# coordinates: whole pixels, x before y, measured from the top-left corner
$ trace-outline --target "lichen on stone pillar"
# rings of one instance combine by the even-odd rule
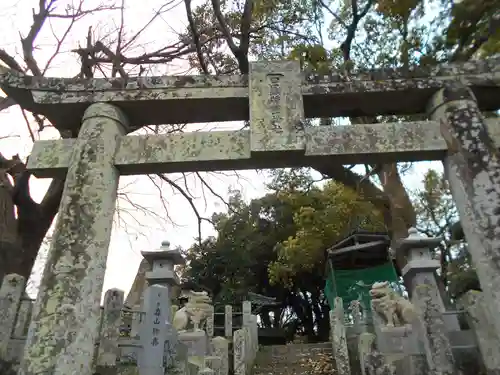
[[[71,157],[58,216],[30,327],[20,371],[20,375],[65,375],[69,374],[90,375],[100,315],[100,304],[118,187],[119,173],[114,164],[114,155],[119,140],[126,132],[127,122],[123,113],[116,107],[103,103],[95,103],[86,109],[81,128]]]
[[[329,318],[330,316],[331,336],[333,351],[333,355],[335,360],[337,372],[340,375],[348,375],[351,373],[350,368],[346,332],[344,312],[343,301],[341,297],[336,297],[335,302],[334,309],[330,311]]]
[[[498,228],[500,220],[500,158],[498,149],[489,134],[484,117],[478,107],[476,99],[472,91],[458,82],[449,84],[434,95],[429,105],[430,118],[441,123],[441,133],[447,144],[448,154],[444,161],[445,172],[458,210],[472,260],[476,270],[493,318],[493,327],[500,338],[500,287],[500,232]],[[496,356],[500,356],[500,348],[497,348]]]
[[[430,366],[434,374],[445,375],[455,375],[455,363],[452,352],[452,348],[449,339],[441,308],[433,296],[435,292],[431,286],[426,284],[421,284],[416,287],[414,291],[414,302],[421,311],[424,337],[424,342]]]

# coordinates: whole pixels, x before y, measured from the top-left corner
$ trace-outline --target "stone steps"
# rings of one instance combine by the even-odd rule
[[[304,375],[313,373],[318,374],[324,373],[329,375],[333,372],[332,367],[333,363],[331,343],[310,344],[295,344],[274,346],[260,347],[258,352],[254,368],[253,375]]]

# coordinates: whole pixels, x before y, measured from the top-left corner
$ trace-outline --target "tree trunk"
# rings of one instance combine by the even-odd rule
[[[382,165],[378,174],[385,193],[389,198],[390,204],[391,220],[390,225],[393,242],[408,236],[408,228],[416,226],[416,214],[413,205],[405,188],[398,170],[396,163]],[[396,257],[397,264],[401,269],[406,263],[406,259],[402,257],[397,252]]]
[[[0,284],[1,284],[6,273],[12,273],[15,268],[13,264],[16,253],[19,257],[19,244],[17,236],[17,221],[15,215],[15,206],[12,199],[13,186],[8,177],[7,172],[4,168],[3,170],[0,170]]]
[[[57,212],[62,194],[64,181],[53,179],[48,190],[40,204],[36,203],[30,196],[29,184],[30,174],[16,155],[10,160],[5,158],[0,154],[0,210],[0,281],[6,274],[15,273],[24,276],[27,281],[31,274],[33,266],[44,238],[48,231]],[[10,181],[8,175],[14,179],[14,187]],[[17,219],[15,213],[15,208],[17,208]]]
[[[383,190],[381,190],[367,178],[358,175],[342,166],[336,165],[318,165],[312,166],[317,170],[335,180],[359,192],[361,196],[371,202],[381,213],[388,231],[391,235],[392,241],[396,241],[407,236],[409,228],[416,225],[416,214],[413,205],[403,184],[401,177],[397,168],[397,163],[388,163],[390,164],[373,165],[372,169],[376,170],[382,185]],[[364,124],[377,123],[376,117],[358,117],[350,119],[353,127],[359,124]],[[406,260],[396,254],[398,267],[402,268],[406,264]]]

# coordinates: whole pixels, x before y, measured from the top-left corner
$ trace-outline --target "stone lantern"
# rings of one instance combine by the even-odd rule
[[[142,256],[152,265],[152,270],[146,273],[145,277],[149,285],[144,294],[144,311],[140,326],[140,343],[142,347],[138,360],[139,371],[153,375],[162,375],[168,367],[174,365],[174,357],[178,342],[177,334],[171,324],[172,320],[171,289],[180,283],[173,266],[186,263],[178,249],[171,249],[169,241],[163,241],[160,250],[152,251],[141,251]]]
[[[141,254],[152,266],[152,270],[146,273],[145,277],[149,284],[150,285],[162,285],[170,288],[179,284],[179,279],[174,270],[174,265],[182,265],[186,263],[184,258],[178,249],[170,249],[170,241],[163,241],[159,250],[149,251],[142,251]]]
[[[421,234],[414,227],[408,230],[409,236],[396,242],[395,251],[401,254],[408,261],[401,271],[405,285],[411,300],[414,302],[415,295],[414,291],[418,285],[427,284],[436,292],[433,295],[434,303],[439,306],[444,313],[446,309],[444,301],[444,291],[440,286],[438,282],[438,276],[436,272],[440,267],[440,262],[432,257],[432,252],[441,242],[444,238],[440,237],[430,238]],[[448,315],[443,318],[450,330],[459,330],[458,321],[456,315]]]

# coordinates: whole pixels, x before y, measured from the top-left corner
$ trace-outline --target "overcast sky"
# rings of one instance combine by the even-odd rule
[[[198,233],[197,221],[187,201],[164,184],[162,191],[167,212],[157,189],[146,176],[129,176],[120,179],[120,193],[127,193],[127,197],[119,200],[120,218],[116,217],[111,243],[104,286],[104,290],[115,287],[128,292],[136,273],[141,258],[140,251],[158,248],[162,240],[169,240],[173,246],[189,247]],[[52,62],[48,76],[72,77],[78,73],[79,65],[75,55],[69,51],[84,43],[89,26],[93,27],[99,37],[103,37],[119,24],[119,12],[107,12],[82,19],[74,27],[60,53]],[[2,0],[0,4],[0,47],[17,56],[21,63],[19,34],[26,35],[32,22],[32,7],[37,5],[38,1],[16,0]],[[0,138],[11,136],[0,140],[0,151],[6,158],[18,153],[23,159],[30,153],[32,144],[26,123],[18,106],[0,113]],[[150,50],[177,40],[174,32],[184,30],[186,21],[183,0],[172,1],[169,12],[152,24],[136,45]],[[229,188],[240,189],[247,200],[264,194],[264,176],[252,171],[233,173],[227,172],[223,175],[205,175],[213,190],[226,198]],[[126,3],[125,22],[129,35],[142,28],[156,10],[163,4],[166,0],[130,0]],[[35,57],[42,68],[55,52],[55,35],[59,38],[64,33],[68,21],[57,19],[45,25],[36,42]],[[224,210],[224,206],[219,200],[203,191],[200,182],[193,178],[188,178],[189,189],[197,198],[194,203],[202,215],[210,216],[212,212]],[[416,189],[430,163],[420,163],[405,180],[406,185]],[[31,187],[35,201],[41,200],[51,180],[32,178]],[[177,61],[170,65],[158,67],[156,74],[180,74],[186,71],[187,67],[184,61]],[[236,124],[200,124],[189,128],[209,130],[232,127]],[[51,139],[59,137],[55,130],[49,128],[36,135],[37,139]],[[147,215],[130,205],[126,198],[152,212]],[[61,13],[71,0],[58,0]],[[206,223],[203,228],[203,237],[214,233]],[[104,1],[86,0],[86,9]],[[130,50],[128,55],[137,55],[141,49]],[[440,168],[440,163],[431,163],[434,168]],[[41,266],[39,261],[35,269],[40,270]],[[168,176],[173,180],[181,176]],[[193,9],[197,2],[193,0]]]

